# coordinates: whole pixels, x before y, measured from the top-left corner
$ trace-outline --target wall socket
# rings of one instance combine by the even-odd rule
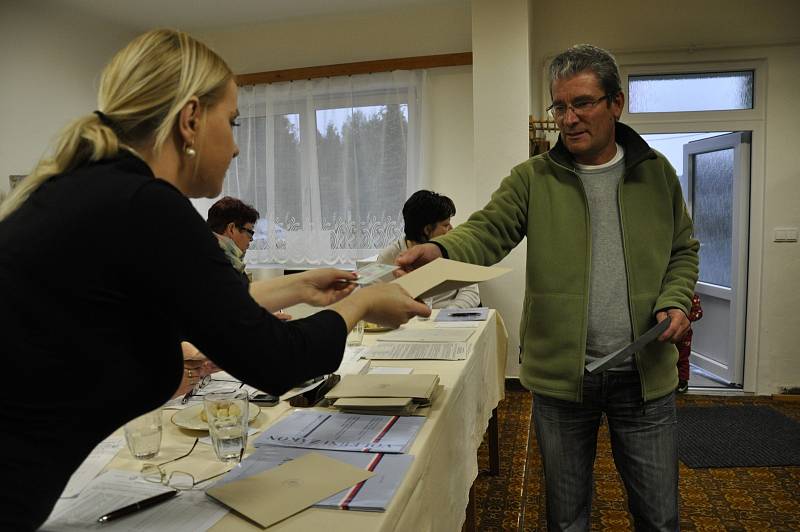
[[[773,242],[798,242],[798,227],[775,227],[774,229],[774,233]]]

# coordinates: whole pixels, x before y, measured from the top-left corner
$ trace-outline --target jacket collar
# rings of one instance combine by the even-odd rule
[[[643,138],[630,127],[623,123],[618,121],[615,126],[615,140],[622,146],[625,151],[625,162],[626,170],[631,168],[646,159],[654,159],[657,157],[655,152],[646,142]],[[572,155],[567,149],[560,136],[555,146],[548,152],[548,156],[555,162],[565,167],[574,169],[575,163]]]

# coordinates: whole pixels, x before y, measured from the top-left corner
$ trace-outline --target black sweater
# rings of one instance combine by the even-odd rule
[[[71,474],[97,443],[129,420],[166,402],[179,385],[182,373],[181,339],[189,340],[218,365],[240,379],[270,393],[279,394],[305,379],[336,370],[341,360],[347,332],[343,318],[333,311],[323,311],[303,320],[282,323],[254,301],[220,249],[218,243],[189,201],[168,182],[155,178],[146,163],[129,154],[90,165],[50,179],[0,225],[0,356],[6,376],[0,390],[0,529],[33,530],[44,521]]]

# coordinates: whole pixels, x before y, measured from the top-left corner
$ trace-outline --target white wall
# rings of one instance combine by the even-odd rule
[[[437,5],[433,6],[409,6],[401,10],[368,12],[362,14],[309,17],[210,31],[196,31],[192,33],[220,54],[237,74],[382,59],[463,52],[471,50],[470,11],[467,5]]]
[[[680,62],[743,59],[765,59],[767,63],[766,141],[762,147],[763,159],[753,160],[754,192],[751,225],[760,231],[751,237],[751,269],[750,290],[758,296],[749,298],[745,379],[745,389],[760,394],[775,393],[780,386],[800,386],[800,366],[797,362],[796,332],[800,327],[799,307],[800,303],[800,243],[772,243],[773,227],[800,226],[800,173],[796,159],[796,147],[798,143],[796,99],[800,82],[800,3],[793,0],[740,0],[734,3],[726,0],[672,0],[668,2],[644,2],[637,0],[616,0],[613,9],[600,9],[597,1],[577,0],[559,3],[531,0],[531,27],[533,78],[531,101],[534,114],[541,117],[550,97],[543,88],[542,75],[546,60],[565,48],[580,42],[588,42],[609,49],[625,61],[657,55],[664,57],[681,57]],[[591,13],[591,24],[557,24],[552,21],[569,21],[581,13]]]
[[[101,23],[84,14],[79,15],[52,2],[47,3],[37,0],[28,0],[24,2],[0,2],[0,9],[0,111],[0,192],[8,191],[8,174],[26,174],[31,171],[57,133],[73,119],[96,110],[96,97],[100,71],[116,51],[134,36],[132,32],[105,22]]]

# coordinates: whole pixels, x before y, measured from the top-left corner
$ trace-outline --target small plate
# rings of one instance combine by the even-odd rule
[[[202,420],[200,414],[204,407],[204,404],[196,404],[178,411],[172,416],[171,421],[176,425],[182,428],[193,430],[199,430],[208,431],[208,426],[207,422]],[[250,403],[248,409],[249,418],[247,422],[251,422],[260,414],[260,408],[257,404]]]

